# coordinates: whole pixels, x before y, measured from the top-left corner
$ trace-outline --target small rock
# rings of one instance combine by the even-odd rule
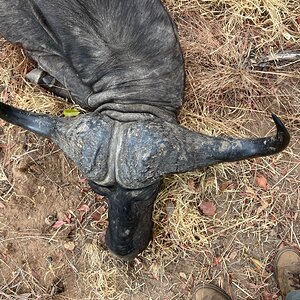
[[[53,224],[58,220],[57,216],[57,212],[54,212],[52,213],[45,218],[45,224],[49,226],[55,225]]]

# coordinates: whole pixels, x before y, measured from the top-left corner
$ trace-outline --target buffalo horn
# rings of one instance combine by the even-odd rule
[[[45,137],[50,138],[52,137],[52,134],[56,127],[57,122],[59,118],[54,116],[50,116],[45,114],[41,114],[33,113],[13,107],[4,103],[0,102],[0,118],[8,122],[22,127],[33,132]]]
[[[277,134],[273,136],[253,139],[241,139],[229,137],[213,137],[193,132],[186,134],[184,139],[188,149],[188,161],[181,165],[177,165],[176,168],[177,172],[183,172],[224,162],[229,162],[275,154],[283,150],[288,146],[290,139],[289,133],[280,119],[274,114],[271,114],[277,129]]]

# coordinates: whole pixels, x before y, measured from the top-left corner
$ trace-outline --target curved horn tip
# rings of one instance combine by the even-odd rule
[[[7,111],[8,113],[12,108],[13,107],[1,101],[0,102],[0,111],[2,115],[7,115]]]
[[[286,129],[282,121],[281,120],[276,114],[272,113],[272,118],[274,121],[277,127],[282,128],[286,130]]]
[[[281,144],[281,150],[282,150],[287,147],[290,141],[290,135],[288,131],[283,123],[279,117],[273,113],[272,112],[272,117],[275,123],[277,130],[277,139],[280,140]]]

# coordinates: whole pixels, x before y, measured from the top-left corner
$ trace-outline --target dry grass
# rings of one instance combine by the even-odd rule
[[[299,105],[300,83],[299,63],[282,66],[279,62],[270,63],[264,68],[259,68],[257,63],[265,56],[284,50],[299,49],[299,25],[300,7],[298,1],[262,0],[245,1],[223,0],[165,0],[177,24],[186,64],[186,91],[185,102],[179,116],[181,124],[191,129],[214,135],[261,136],[275,133],[270,116],[273,111],[280,116],[291,132],[292,137],[291,146],[279,155],[236,163],[224,164],[191,173],[170,176],[165,179],[164,186],[157,200],[153,217],[155,224],[153,241],[140,257],[132,264],[125,264],[113,258],[98,240],[105,230],[104,223],[86,223],[78,225],[75,240],[77,250],[71,257],[67,255],[62,270],[75,265],[77,280],[72,289],[82,292],[78,298],[62,296],[63,299],[190,299],[194,285],[203,282],[213,282],[225,287],[234,299],[267,299],[268,295],[276,297],[278,290],[272,276],[271,262],[278,248],[286,245],[299,249],[300,173],[300,110]],[[66,105],[38,88],[25,81],[24,76],[32,66],[20,50],[5,42],[1,47],[0,81],[1,97],[17,106],[33,111],[61,114]],[[31,282],[28,300],[48,291],[42,283],[35,282],[27,273],[21,273]],[[198,207],[202,201],[214,202],[218,212],[212,217],[202,215]],[[256,182],[257,175],[262,175],[268,180],[268,187],[265,191]],[[80,202],[97,204],[92,193],[87,193]],[[6,286],[0,284],[0,294],[10,295]],[[39,138],[37,149],[45,147]],[[7,135],[11,134],[12,126],[5,129]],[[59,246],[65,240],[56,239]],[[27,270],[20,265],[18,270]]]
[[[297,20],[299,17],[300,6],[298,0],[236,0],[207,0],[203,1],[195,0],[165,0],[171,11],[176,12],[180,14],[184,11],[192,11],[202,15],[207,18],[220,21],[224,21],[224,27],[226,31],[226,34],[231,34],[237,28],[249,26],[260,31],[259,36],[260,40],[257,46],[262,46],[272,41],[285,39],[294,42],[298,40],[299,36],[299,19]]]
[[[61,114],[64,106],[64,102],[61,98],[61,103],[56,99],[39,88],[31,84],[24,79],[26,74],[33,68],[33,64],[25,55],[24,51],[1,39],[0,59],[1,63],[0,67],[1,79],[1,84],[4,88],[1,92],[1,98],[5,101],[12,101],[17,104],[18,107],[27,110],[55,114]]]

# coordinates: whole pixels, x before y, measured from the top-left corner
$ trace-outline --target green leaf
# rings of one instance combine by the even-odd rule
[[[65,109],[63,112],[64,116],[67,117],[75,117],[79,115],[80,113],[80,111],[76,109]]]

